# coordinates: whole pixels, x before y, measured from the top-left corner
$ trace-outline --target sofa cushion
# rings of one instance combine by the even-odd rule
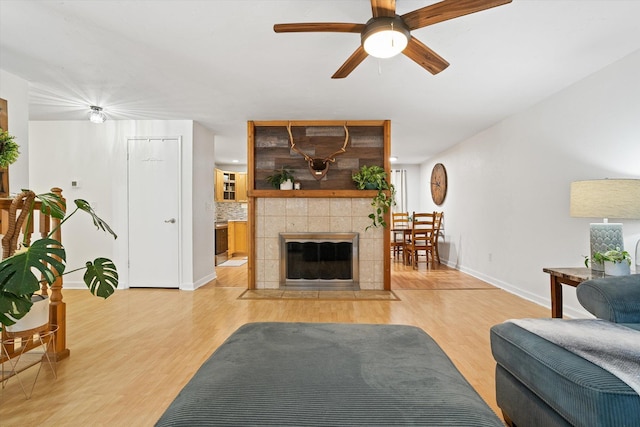
[[[534,394],[571,424],[584,426],[623,425],[640,425],[640,397],[626,384],[615,376],[586,360],[512,323],[508,322],[491,327],[491,346],[494,357],[498,364],[529,389]]]
[[[640,323],[640,274],[610,277],[589,280],[580,284],[577,288],[576,294],[581,305],[596,317],[618,323]]]

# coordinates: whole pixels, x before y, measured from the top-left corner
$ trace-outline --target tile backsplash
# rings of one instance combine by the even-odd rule
[[[246,220],[247,218],[248,203],[226,202],[216,202],[215,206],[216,210],[216,222],[222,222],[232,220]]]

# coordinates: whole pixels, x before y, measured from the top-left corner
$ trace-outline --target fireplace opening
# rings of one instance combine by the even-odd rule
[[[359,289],[358,282],[358,233],[280,233],[280,285],[289,289],[296,287],[302,289]]]

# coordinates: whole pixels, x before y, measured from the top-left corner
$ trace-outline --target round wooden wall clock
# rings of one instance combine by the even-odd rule
[[[433,168],[431,176],[431,180],[430,184],[432,200],[437,205],[441,205],[444,201],[446,196],[447,190],[447,175],[445,167],[442,163],[437,163]]]

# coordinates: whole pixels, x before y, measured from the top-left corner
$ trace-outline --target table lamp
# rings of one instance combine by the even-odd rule
[[[622,223],[609,223],[608,218],[627,219],[640,219],[640,179],[603,179],[597,180],[576,181],[571,183],[570,200],[570,217],[603,218],[603,223],[590,223],[590,257],[592,269],[602,271],[605,267],[600,263],[593,262],[593,255],[597,252],[601,253],[611,249],[624,250]]]

